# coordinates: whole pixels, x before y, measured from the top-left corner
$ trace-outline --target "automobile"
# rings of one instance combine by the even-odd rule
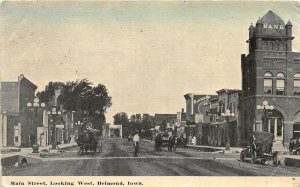
[[[290,141],[289,146],[290,153],[294,155],[300,154],[300,139],[296,138],[292,138]]]
[[[279,163],[277,159],[277,156],[278,152],[274,152],[272,151],[274,136],[272,133],[264,132],[254,131],[251,138],[251,144],[247,146],[241,151],[240,156],[240,160],[244,162],[244,161],[249,160],[253,164],[259,162],[264,165],[267,160],[272,160],[274,165],[278,165]]]

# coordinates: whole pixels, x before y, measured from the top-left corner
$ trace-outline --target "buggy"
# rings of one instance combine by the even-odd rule
[[[259,161],[263,164],[268,160],[272,160],[274,165],[278,164],[277,156],[277,152],[272,152],[272,150],[274,135],[271,133],[254,131],[251,140],[252,143],[241,151],[240,156],[240,160],[243,161],[250,159],[251,163],[253,164]]]
[[[166,133],[162,135],[162,147],[168,147],[169,137],[170,136]]]
[[[102,146],[103,148],[102,142],[98,137],[95,131],[87,130],[88,131],[84,131],[79,137],[77,141],[77,143],[80,149],[79,152],[79,154],[88,154],[88,153],[92,154],[101,153],[102,151]]]

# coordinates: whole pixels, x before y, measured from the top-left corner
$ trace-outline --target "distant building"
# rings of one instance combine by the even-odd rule
[[[187,123],[188,125],[186,129],[187,134],[198,135],[200,144],[204,145],[221,146],[225,146],[226,142],[226,126],[230,124],[229,130],[230,142],[232,146],[237,146],[240,142],[241,130],[241,123],[239,118],[240,114],[240,104],[241,90],[223,89],[217,91],[217,95],[194,94],[190,93],[185,95],[187,110],[186,108]],[[223,118],[221,114],[225,112],[226,110],[230,110],[230,112],[235,114],[235,116],[230,118],[228,124],[224,116]],[[192,129],[194,126],[197,128]]]
[[[1,146],[29,146],[30,142],[36,139],[37,128],[36,124],[41,123],[42,116],[42,111],[36,111],[33,113],[27,110],[27,102],[33,102],[35,95],[35,91],[38,87],[30,81],[21,74],[18,78],[18,82],[1,82],[0,101],[1,110],[0,108]],[[36,115],[40,117],[34,119],[32,115]]]
[[[300,53],[292,52],[292,41],[294,38],[292,34],[292,25],[290,21],[285,22],[277,15],[274,12],[270,11],[258,20],[255,27],[252,24],[249,29],[249,38],[247,42],[249,43],[249,55],[242,54],[241,58],[243,101],[243,112],[242,110],[244,138],[250,137],[253,131],[265,131],[273,133],[275,137],[275,142],[273,147],[287,147],[291,138],[300,138],[300,114],[299,110],[300,106]],[[264,103],[268,110],[270,106],[274,106],[274,110],[268,111],[261,109]]]
[[[106,138],[122,138],[123,136],[123,132],[121,123],[120,125],[105,123],[102,127],[102,136]]]
[[[215,118],[211,120],[210,133],[209,131],[210,137],[210,144],[218,146],[225,146],[227,142],[232,146],[236,146],[240,144],[241,138],[241,127],[240,110],[240,106],[241,90],[233,89],[222,89],[217,91],[218,94],[217,105],[214,105],[211,115],[215,115]],[[232,116],[228,118],[228,123],[226,118],[221,115],[226,112],[226,110],[229,110]],[[229,133],[230,142],[226,140],[227,133]],[[229,125],[228,132],[225,131],[227,125]]]
[[[167,124],[169,123],[170,124],[174,124],[177,120],[177,114],[155,114],[154,119],[155,124],[159,125],[161,124],[165,124],[163,123]]]
[[[185,114],[184,109],[182,109],[181,112],[177,112],[177,125],[180,126],[186,125],[186,112]]]
[[[216,97],[216,95],[198,94],[189,93],[185,95],[184,95],[186,102],[186,118],[187,124],[192,123],[205,123],[206,119],[206,112],[207,107],[203,107],[207,105],[209,99],[213,97]]]

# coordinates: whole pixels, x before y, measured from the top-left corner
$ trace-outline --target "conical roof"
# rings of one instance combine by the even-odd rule
[[[264,24],[279,25],[285,25],[284,21],[276,14],[272,11],[271,10],[266,13],[268,14],[266,14],[261,18],[261,22]]]

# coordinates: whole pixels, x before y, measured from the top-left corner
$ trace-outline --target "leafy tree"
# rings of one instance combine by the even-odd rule
[[[55,92],[56,89],[62,88],[65,84],[61,82],[49,82],[47,86],[45,86],[45,90],[37,93],[37,97],[39,98],[40,102],[47,103],[48,105],[50,101],[54,100]]]
[[[81,79],[83,80],[78,80],[70,82],[67,82],[63,87],[62,93],[59,98],[59,102],[63,105],[64,109],[69,110],[75,110],[73,111],[80,110],[85,111],[89,114],[87,115],[100,114],[104,114],[108,108],[112,105],[111,101],[111,97],[108,94],[108,92],[105,86],[99,83],[96,87],[92,87],[92,83],[86,79]]]
[[[136,120],[136,116],[134,114],[132,115],[131,116],[130,121],[133,122],[137,121]]]
[[[128,117],[128,116],[125,112],[122,112],[118,113],[113,116],[114,120],[114,124],[121,124],[123,125],[128,123],[129,122]]]
[[[135,117],[136,115],[136,120],[137,122],[141,122],[142,120],[141,114],[136,114]]]
[[[61,88],[61,93],[59,97],[58,96],[58,101],[59,105],[63,107],[64,110],[69,111],[76,111],[76,113],[80,114],[81,118],[77,118],[82,120],[82,117],[91,121],[96,128],[100,129],[101,125],[105,122],[105,114],[107,109],[112,105],[111,100],[112,99],[108,94],[106,87],[102,84],[98,84],[95,88],[90,81],[86,79],[81,80],[71,81],[66,83],[56,82],[55,83],[51,82],[46,86],[45,90],[38,94],[41,101],[49,104],[53,98],[56,89]]]

